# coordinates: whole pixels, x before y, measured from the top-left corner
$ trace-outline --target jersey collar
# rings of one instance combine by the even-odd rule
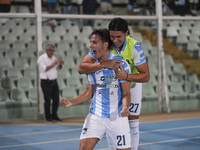
[[[121,51],[119,52],[115,46],[116,45],[113,45],[115,50],[118,54],[122,54],[124,52],[126,45],[127,41],[126,37]]]

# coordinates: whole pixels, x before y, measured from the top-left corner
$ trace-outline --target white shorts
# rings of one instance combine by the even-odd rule
[[[82,133],[81,134],[80,139],[91,138],[97,138],[101,140],[104,134],[106,133],[107,142],[110,149],[111,150],[121,149],[130,148],[131,139],[130,138],[130,129],[127,117],[122,117],[111,121],[110,118],[104,118],[98,117],[89,113],[86,118],[82,129]]]
[[[141,106],[142,92],[142,83],[136,83],[133,85],[131,85],[131,90],[130,88],[131,96],[131,102],[129,107],[130,115],[134,115],[135,116],[140,115],[141,110]]]

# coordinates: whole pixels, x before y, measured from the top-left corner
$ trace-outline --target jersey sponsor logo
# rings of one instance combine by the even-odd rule
[[[104,90],[100,90],[99,89],[98,94],[105,95],[114,95],[114,92],[112,91]]]
[[[102,88],[119,88],[119,85],[115,85],[109,84],[106,85],[102,84],[96,84],[97,87]]]
[[[117,77],[115,76],[101,76],[100,79],[101,81],[108,82],[116,81],[117,79]]]

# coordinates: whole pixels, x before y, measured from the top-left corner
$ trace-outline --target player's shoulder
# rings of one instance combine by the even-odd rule
[[[111,59],[118,59],[119,61],[123,61],[124,59],[118,55],[111,52],[112,54]]]

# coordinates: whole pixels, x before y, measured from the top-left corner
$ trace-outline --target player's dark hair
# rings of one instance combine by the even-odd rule
[[[127,21],[121,18],[113,18],[108,27],[110,29],[108,30],[117,31],[123,31],[121,32],[126,33],[128,29],[128,35],[129,33],[130,35],[130,31],[129,30]]]
[[[93,35],[98,35],[101,41],[104,42],[108,42],[108,47],[109,49],[112,45],[112,41],[110,39],[109,30],[107,29],[97,29],[93,31],[90,35],[90,37]]]

